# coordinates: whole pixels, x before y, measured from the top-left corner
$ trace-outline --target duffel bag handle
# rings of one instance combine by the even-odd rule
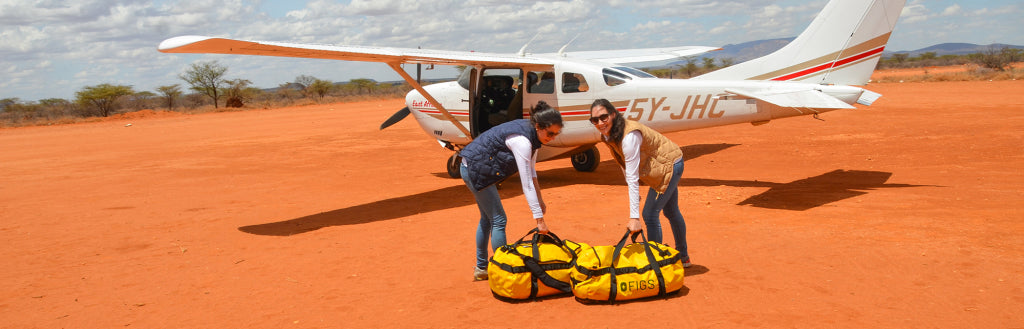
[[[632,239],[635,244],[638,234],[642,239],[644,249],[647,256],[650,267],[654,270],[659,283],[659,292],[658,296],[664,296],[666,293],[665,280],[658,262],[642,230],[634,233],[627,229],[626,233],[618,243],[615,248],[610,266],[612,266],[609,295],[609,301],[614,303],[617,290],[617,281],[615,268],[615,264],[619,257],[623,248],[626,244],[627,239],[632,235]]]
[[[542,234],[536,229],[538,228],[533,228],[523,236],[515,242],[510,245],[518,245],[526,240],[526,236],[527,237],[532,235],[532,239],[534,246],[539,240],[540,236],[546,236],[552,239],[554,243],[555,243],[561,246],[565,246],[563,240],[556,235],[550,231],[548,233]]]

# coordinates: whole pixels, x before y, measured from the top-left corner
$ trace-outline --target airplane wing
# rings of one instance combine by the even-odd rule
[[[725,92],[732,93],[740,97],[731,96],[730,99],[754,99],[772,104],[780,107],[793,108],[830,109],[851,109],[856,108],[851,105],[836,98],[817,90],[784,91],[767,93],[761,93],[747,90],[737,89],[725,89]]]
[[[467,51],[448,51],[390,47],[342,46],[302,44],[278,42],[252,41],[202,36],[180,36],[165,40],[158,45],[158,50],[165,53],[205,53],[251,55],[306,58],[393,63],[413,63],[451,65],[470,65],[499,66],[503,64],[514,64],[553,65],[552,61],[534,57],[525,57],[512,54],[487,53]]]
[[[158,50],[165,53],[206,53],[308,58],[374,62],[452,65],[468,65],[499,66],[505,64],[523,64],[547,66],[553,65],[553,60],[540,56],[521,56],[517,54],[490,53],[467,51],[450,51],[393,47],[341,46],[243,40],[202,36],[180,36],[165,40],[158,45]],[[634,63],[660,61],[695,55],[721,49],[713,47],[686,46],[682,47],[651,48],[598,51],[565,52],[566,57],[599,61],[616,64]]]
[[[565,53],[565,57],[591,60],[617,64],[623,64],[649,62],[677,59],[678,58],[698,55],[713,51],[721,50],[723,48],[696,46],[684,46],[682,47],[650,48],[634,49],[569,52]]]

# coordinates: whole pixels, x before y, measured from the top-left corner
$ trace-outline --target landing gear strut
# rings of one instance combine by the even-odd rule
[[[600,157],[599,152],[596,147],[592,147],[585,151],[572,155],[571,160],[574,169],[581,172],[591,172],[595,171],[600,161]]]
[[[447,171],[450,177],[455,178],[461,178],[461,172],[460,168],[462,159],[456,152],[448,159],[447,164]]]

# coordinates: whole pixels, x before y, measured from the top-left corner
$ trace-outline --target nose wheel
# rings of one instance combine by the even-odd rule
[[[592,147],[585,151],[571,155],[571,161],[574,169],[581,172],[591,172],[595,171],[600,161],[599,152],[596,147]]]
[[[455,178],[461,178],[461,173],[460,169],[462,158],[456,152],[448,159],[447,164],[447,171],[450,177]]]

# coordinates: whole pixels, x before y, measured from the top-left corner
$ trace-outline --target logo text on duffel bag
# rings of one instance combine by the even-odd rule
[[[649,279],[651,280],[644,280],[628,281],[620,282],[619,287],[621,292],[630,291],[640,291],[650,289],[657,289],[658,287],[657,280]]]

